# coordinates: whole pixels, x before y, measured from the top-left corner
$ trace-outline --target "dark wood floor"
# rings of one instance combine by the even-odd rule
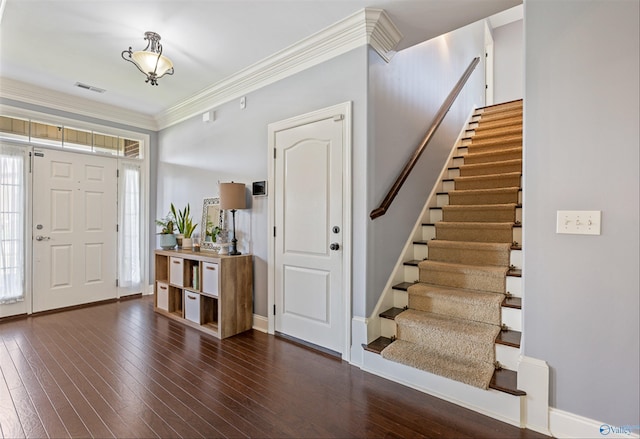
[[[256,331],[250,331],[222,342],[153,313],[151,299],[142,298],[16,320],[0,322],[0,438],[130,437],[271,437],[339,437],[543,438],[539,434],[507,425],[362,371],[335,358]]]

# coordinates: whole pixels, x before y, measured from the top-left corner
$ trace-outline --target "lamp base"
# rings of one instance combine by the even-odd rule
[[[235,239],[232,239],[230,248],[229,249],[229,255],[241,255],[241,252],[238,252],[237,249],[237,239],[233,238]]]

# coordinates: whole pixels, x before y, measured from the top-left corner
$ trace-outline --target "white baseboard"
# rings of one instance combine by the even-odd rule
[[[268,318],[260,315],[253,314],[253,324],[252,328],[259,331],[266,333],[268,333]]]
[[[550,431],[553,437],[562,438],[640,438],[638,432],[640,429],[640,425],[627,425],[615,426],[554,408],[549,408],[549,421]]]
[[[363,317],[355,316],[352,318],[351,331],[351,347],[350,364],[361,368],[363,364],[363,355],[364,349],[362,348],[362,344],[367,344],[367,327],[368,319]]]

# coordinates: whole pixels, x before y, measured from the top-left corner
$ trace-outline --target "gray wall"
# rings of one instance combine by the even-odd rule
[[[246,95],[246,109],[240,110],[238,101],[229,102],[215,109],[216,120],[205,125],[199,116],[163,130],[159,134],[157,205],[157,216],[165,214],[171,203],[182,206],[189,203],[200,219],[203,197],[218,196],[218,182],[237,181],[250,185],[252,181],[268,180],[268,152],[267,125],[271,123],[347,101],[353,101],[354,133],[353,137],[354,191],[362,190],[364,163],[366,108],[366,82],[367,48],[361,47],[341,56]],[[254,253],[254,313],[267,316],[267,240],[270,235],[267,229],[267,198],[255,197],[249,209],[236,212],[236,228],[240,251]],[[354,247],[363,247],[362,238],[354,237]]]
[[[493,30],[494,46],[494,102],[499,103],[522,99],[523,95],[523,19],[518,21],[498,27]]]
[[[617,426],[639,424],[639,332],[639,224],[639,73],[639,1],[566,1],[532,0],[525,2],[525,60],[524,233],[525,298],[524,307],[524,354],[548,361],[551,373],[550,403],[553,407]],[[602,210],[602,236],[560,235],[555,233],[556,210]]]
[[[475,56],[483,58],[484,27],[481,21],[437,38],[401,51],[387,64],[375,56],[369,58],[369,95],[366,217],[361,219],[367,231],[366,303],[354,302],[354,315],[368,316],[373,310],[432,188],[436,182],[452,146],[473,108],[484,105],[484,65],[479,64],[411,175],[386,215],[373,221],[368,218],[368,213],[376,208],[417,146],[422,140],[441,105]],[[354,264],[360,262],[354,258]]]

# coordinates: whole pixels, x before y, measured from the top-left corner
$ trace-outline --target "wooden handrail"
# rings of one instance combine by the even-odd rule
[[[373,220],[385,214],[394,199],[416,164],[419,158],[432,138],[435,132],[442,122],[457,97],[476,67],[479,62],[480,58],[476,57],[472,61],[460,79],[456,84],[440,108],[422,143],[418,146],[411,157],[408,161],[392,186],[378,208],[374,209],[370,214],[370,218]]]

